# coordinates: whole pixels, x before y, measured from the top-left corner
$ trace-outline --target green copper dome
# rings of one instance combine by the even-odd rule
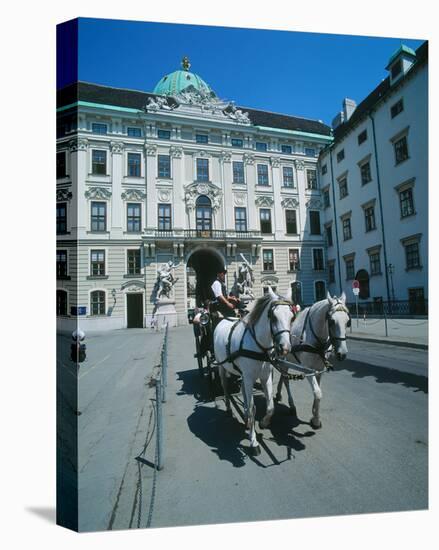
[[[182,61],[183,70],[178,70],[166,75],[158,82],[153,91],[154,94],[167,96],[179,94],[188,88],[215,96],[215,94],[208,84],[196,74],[189,72],[190,64],[188,59],[185,56]]]

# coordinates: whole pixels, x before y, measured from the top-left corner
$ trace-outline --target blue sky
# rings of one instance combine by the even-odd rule
[[[322,120],[329,124],[341,106],[343,97],[350,97],[359,102],[387,75],[385,67],[389,58],[402,42],[416,50],[423,40],[411,40],[404,37],[382,38],[219,27],[91,19],[80,18],[79,23],[79,49],[78,72],[80,80],[119,87],[151,91],[162,76],[180,68],[181,58],[186,54],[192,63],[191,70],[201,76],[221,98],[235,101],[237,105],[251,107]]]

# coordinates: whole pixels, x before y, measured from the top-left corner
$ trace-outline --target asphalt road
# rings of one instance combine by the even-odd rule
[[[308,382],[294,382],[294,394],[299,418],[293,418],[283,403],[278,404],[271,428],[260,431],[262,452],[256,459],[247,453],[248,444],[240,413],[242,406],[240,394],[236,394],[233,418],[227,415],[220,395],[215,401],[206,401],[206,384],[199,377],[195,362],[191,327],[179,327],[170,331],[168,387],[164,421],[164,470],[155,471],[154,390],[148,386],[152,365],[156,362],[162,336],[142,330],[118,331],[89,340],[88,362],[81,367],[78,377],[79,393],[79,478],[80,530],[92,530],[174,526],[422,509],[427,508],[428,468],[428,372],[426,351],[349,340],[349,359],[323,378],[322,429],[317,431],[310,427],[312,396]],[[256,389],[257,417],[262,417],[265,405],[261,392]]]

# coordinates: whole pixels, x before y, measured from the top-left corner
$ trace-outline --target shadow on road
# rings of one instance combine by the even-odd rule
[[[408,388],[412,388],[416,391],[421,391],[428,394],[428,378],[424,376],[401,371],[394,369],[381,366],[376,366],[353,360],[347,360],[342,363],[335,362],[335,371],[340,370],[345,370],[352,373],[354,378],[374,377],[377,383],[384,383],[401,384]]]
[[[198,405],[187,419],[188,426],[192,433],[210,447],[212,452],[216,454],[220,460],[226,460],[236,467],[241,467],[245,465],[245,459],[247,455],[241,442],[246,436],[243,425],[224,411],[214,408],[208,406]]]

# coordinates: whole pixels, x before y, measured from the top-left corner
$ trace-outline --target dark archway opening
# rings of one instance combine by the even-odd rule
[[[196,275],[195,292],[195,302],[197,307],[202,306],[206,299],[212,299],[211,286],[219,271],[224,268],[223,261],[218,253],[211,249],[202,249],[193,253],[188,260],[187,267],[194,270]]]
[[[368,299],[370,296],[369,279],[369,275],[367,271],[363,269],[362,269],[357,272],[357,273],[355,278],[358,280],[360,284],[359,289],[360,289],[359,296],[360,299]]]

